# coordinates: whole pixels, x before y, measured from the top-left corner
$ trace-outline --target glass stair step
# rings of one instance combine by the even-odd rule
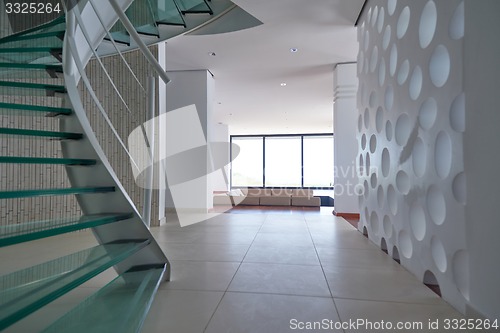
[[[115,187],[86,187],[84,188],[65,188],[43,189],[24,190],[18,191],[4,191],[0,192],[0,199],[26,198],[27,197],[52,196],[62,195],[85,194],[93,194],[113,192],[115,191]]]
[[[33,130],[13,128],[0,128],[0,135],[7,135],[24,136],[45,138],[56,139],[76,140],[81,139],[83,136],[83,134],[79,133],[60,132],[50,131]]]
[[[62,56],[62,48],[54,47],[31,47],[21,48],[18,47],[14,48],[0,48],[0,61],[4,62],[19,63],[26,63],[34,61],[41,58],[47,57],[47,55],[52,55],[56,59],[60,61]]]
[[[61,16],[56,19],[50,22],[34,27],[30,29],[19,32],[5,37],[0,40],[0,42],[16,40],[20,36],[30,35],[35,34],[42,32],[56,31],[60,31],[64,30],[66,25],[65,20],[65,16]]]
[[[155,11],[155,17],[158,24],[169,25],[173,25],[187,27],[180,9],[175,1],[169,0],[158,0],[158,6],[154,7]]]
[[[35,105],[22,104],[6,103],[0,103],[0,114],[11,113],[16,114],[25,111],[39,113],[42,115],[46,115],[47,113],[53,115],[70,115],[72,112],[72,110],[68,108],[63,108],[51,107]]]
[[[63,30],[59,30],[61,31],[53,31],[38,33],[30,34],[26,34],[14,36],[9,36],[0,40],[0,47],[5,47],[4,45],[12,43],[14,43],[22,41],[42,39],[48,38],[55,37],[61,41],[61,44],[64,37],[65,31]],[[40,45],[43,46],[43,44]]]
[[[9,326],[94,277],[109,268],[124,260],[149,244],[150,240],[128,240],[98,246],[75,253],[41,264],[0,277],[0,331]]]
[[[152,0],[134,0],[127,10],[126,9],[126,14],[130,21],[133,25],[137,32],[147,35],[155,36],[159,37],[159,33],[155,17],[153,8],[158,7],[157,0],[156,0],[154,5]]]
[[[126,333],[139,332],[146,317],[167,266],[163,265],[134,267],[119,276],[41,332],[45,333],[60,333],[115,332]]]
[[[32,83],[12,81],[0,81],[0,95],[10,95],[33,96],[53,96],[57,93],[65,93],[67,92],[65,87],[60,85],[43,84],[37,83]]]
[[[0,226],[0,247],[2,247],[57,235],[61,234],[94,227],[126,220],[134,217],[131,212],[126,214],[108,214],[90,215],[72,218],[61,219],[30,222],[10,225]]]
[[[211,8],[208,4],[206,0],[178,0],[179,6],[183,14],[190,14],[207,13],[211,15],[213,14],[213,12]]]
[[[44,164],[76,166],[88,166],[96,164],[96,160],[92,159],[81,159],[59,158],[53,158],[31,157],[7,156],[0,156],[0,164],[7,164],[5,163],[14,164]]]
[[[42,70],[58,72],[62,73],[63,72],[63,68],[61,64],[38,64],[28,63],[30,64],[22,63],[0,63],[0,69],[11,69],[32,70]]]

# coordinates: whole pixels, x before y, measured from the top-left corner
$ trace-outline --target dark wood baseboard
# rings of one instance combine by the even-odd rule
[[[344,218],[350,220],[359,220],[360,218],[360,214],[358,213],[344,213],[336,212],[335,210],[331,213],[333,213],[333,215]]]

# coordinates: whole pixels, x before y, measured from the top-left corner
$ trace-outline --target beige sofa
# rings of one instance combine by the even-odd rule
[[[259,205],[266,206],[296,206],[319,207],[321,203],[320,197],[313,197],[313,190],[303,189],[251,189],[241,190],[233,190],[226,193],[221,193],[214,195],[213,201],[214,205],[246,205],[255,206]]]

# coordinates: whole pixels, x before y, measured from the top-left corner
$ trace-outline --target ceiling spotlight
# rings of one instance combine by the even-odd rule
[[[290,52],[294,53],[298,52],[298,49],[296,48],[292,48],[291,47]]]
[[[283,87],[287,85],[287,84],[283,82],[284,83],[279,84]]]
[[[208,52],[208,55],[212,56],[216,56],[216,53],[214,52]]]

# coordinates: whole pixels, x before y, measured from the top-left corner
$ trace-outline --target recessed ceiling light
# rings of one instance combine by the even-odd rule
[[[294,53],[298,52],[298,49],[296,48],[292,48],[291,47],[290,52]]]
[[[280,84],[282,87],[283,87],[287,85],[285,82],[284,82]]]

